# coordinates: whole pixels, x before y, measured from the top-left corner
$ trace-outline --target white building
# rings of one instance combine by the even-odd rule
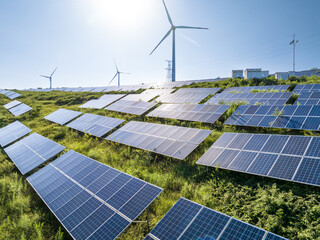
[[[287,72],[276,72],[275,74],[275,78],[279,80],[284,80],[288,79],[289,75],[289,73]]]
[[[232,78],[243,78],[243,70],[232,70]]]
[[[244,79],[259,78],[265,78],[269,76],[269,71],[265,70],[263,72],[261,68],[255,68],[249,69],[249,68],[244,70]]]
[[[298,71],[294,72],[293,71],[285,72],[276,72],[275,74],[275,78],[279,80],[287,80],[289,77],[290,76],[302,77],[303,76],[309,77],[314,75],[316,76],[320,76],[320,69],[313,69],[311,70]]]

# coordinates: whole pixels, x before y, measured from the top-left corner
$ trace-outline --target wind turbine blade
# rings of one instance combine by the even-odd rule
[[[115,79],[118,74],[118,71],[109,83],[108,85],[110,85],[111,82]]]
[[[119,72],[115,59],[113,57],[113,59],[117,72]]]
[[[39,75],[42,77],[47,78],[51,78],[49,76]]]
[[[176,26],[176,28],[185,29],[201,29],[208,30],[208,28],[198,27],[183,26]]]
[[[50,76],[51,78],[57,69],[57,66]]]
[[[171,32],[172,30],[171,28],[167,33],[158,44],[153,50],[150,54],[151,55],[158,47],[168,36]]]
[[[173,23],[167,8],[165,3],[164,0],[163,1],[163,3],[165,8],[169,23],[171,24],[172,27],[173,25]]]
[[[130,74],[132,73],[120,72],[118,73],[125,74]]]

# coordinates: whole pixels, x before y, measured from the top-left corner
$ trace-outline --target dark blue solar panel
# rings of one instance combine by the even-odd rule
[[[165,240],[169,240],[178,239],[178,238],[202,207],[199,205],[185,199],[180,198],[176,204],[170,210],[164,217],[161,221],[151,232],[155,236],[160,239]]]
[[[245,150],[249,150],[260,151],[263,146],[266,142],[270,136],[268,135],[261,135],[253,134],[249,141],[247,143],[244,147],[243,149]]]
[[[268,175],[268,176],[278,178],[284,179],[291,180],[301,160],[301,157],[294,157],[290,156],[280,155],[273,167]]]
[[[264,117],[265,116],[252,116],[250,120],[245,124],[248,126],[258,126],[260,122],[261,122]],[[229,118],[228,119],[229,121]]]
[[[183,234],[180,239],[184,240],[193,239],[201,239],[199,238],[208,239],[217,239],[217,238],[224,228],[228,221],[229,221],[230,217],[217,212],[207,208],[203,208],[197,216],[192,223]]]
[[[246,171],[246,170],[258,154],[257,152],[249,152],[243,151],[239,153],[229,166],[228,169],[239,171]]]
[[[288,141],[283,150],[282,153],[287,154],[300,155],[304,155],[305,152],[308,146],[311,139],[311,137],[299,136],[291,136]]]
[[[273,124],[276,118],[275,116],[265,116],[259,124],[259,127],[271,127]]]
[[[309,113],[312,107],[313,106],[304,106],[300,105],[302,106],[298,106],[296,112],[295,110],[294,116],[307,116]]]
[[[163,190],[145,182],[109,167],[73,151],[67,153],[32,175],[27,179],[55,215],[74,239],[109,239],[117,236],[137,217],[141,214]],[[115,210],[120,209],[121,214]],[[102,201],[108,201],[108,203]]]
[[[319,130],[320,122],[320,118],[316,117],[308,117],[305,121],[303,125],[302,124],[302,129],[310,129]]]
[[[319,181],[320,177],[320,169],[319,165],[320,159],[320,137],[299,136],[279,135],[232,133],[224,133],[201,157],[197,162],[197,164],[214,167],[222,168],[236,171],[271,177],[314,185],[320,185]]]
[[[291,118],[288,123],[286,127],[286,128],[293,129],[301,129],[302,126],[305,120],[305,118],[303,117],[291,117]]]
[[[295,176],[293,180],[300,182],[307,183],[320,186],[320,173],[319,175],[320,169],[320,159],[312,158],[303,158],[303,159]]]
[[[240,221],[235,219],[232,219],[230,223],[228,225],[219,239],[220,240],[256,240],[260,239],[262,240],[264,235],[265,235],[265,231],[256,227]]]

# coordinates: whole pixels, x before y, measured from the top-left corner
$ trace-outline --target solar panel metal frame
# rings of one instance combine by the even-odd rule
[[[283,240],[287,239],[260,228],[217,211],[204,206],[182,197],[180,198],[169,211],[144,239],[147,240],[152,240],[168,239],[169,236],[171,240],[186,239],[190,239],[191,236],[188,236],[188,230],[193,232],[192,239],[200,239],[209,237],[216,240],[221,240],[225,234],[231,236],[235,239],[234,233],[238,235],[242,239],[249,239],[248,234],[251,232],[250,239],[257,239],[257,234],[251,230],[259,231],[260,240],[266,239],[269,234]],[[246,229],[231,226],[233,221],[246,227]],[[201,223],[206,220],[212,224],[211,229],[205,228],[207,223]],[[211,222],[209,214],[214,214],[215,222]],[[183,221],[185,226],[179,225],[178,222],[182,222]],[[197,232],[193,231],[196,227]],[[165,239],[161,236],[167,237]],[[210,231],[210,237],[208,235]],[[215,236],[211,234],[219,235]]]
[[[98,115],[87,113],[83,115],[67,124],[66,126],[81,132],[88,133],[92,135],[92,136],[101,137],[105,135],[115,128],[122,124],[125,120],[114,118]],[[97,132],[93,132],[93,130],[97,130],[97,127],[104,128],[105,128],[105,130]],[[81,126],[83,127],[79,127],[79,125]]]
[[[212,124],[218,120],[227,110],[231,106],[227,105],[216,105],[196,104],[163,104],[158,107],[146,115],[149,117],[168,118],[188,121],[192,121],[210,123]],[[201,117],[201,113],[202,115],[204,117]]]
[[[137,115],[141,115],[148,111],[152,108],[158,104],[155,103],[139,101],[133,101],[121,99],[119,100],[105,108],[105,110],[120,112],[125,113],[133,114]]]
[[[77,238],[73,235],[72,235],[70,231],[76,229],[83,222],[87,219],[86,217],[80,222],[75,225],[71,230],[66,227],[63,221],[74,213],[82,206],[88,201],[92,198],[94,198],[102,204],[88,213],[90,217],[91,216],[103,206],[105,206],[113,211],[112,215],[97,228],[92,231],[86,239],[88,239],[96,233],[106,225],[108,220],[109,222],[112,217],[118,215],[129,223],[123,227],[120,232],[111,239],[117,238],[139,215],[159,196],[163,189],[154,185],[118,170],[76,152],[70,150],[59,158],[54,161],[43,168],[39,171],[28,177],[27,180],[32,187],[46,205],[64,227],[73,239]],[[56,215],[56,211],[60,209],[68,203],[68,201],[58,208],[59,209],[54,210],[48,205],[55,200],[51,200],[51,202],[47,202],[44,198],[54,191],[55,189],[51,189],[53,190],[44,194],[47,194],[43,197],[37,190],[33,183],[32,184],[33,178],[39,174],[38,178],[45,174],[40,175],[41,173],[46,171],[49,167],[51,167],[68,178],[71,181],[82,188],[82,191],[87,191],[85,192],[92,196],[82,203],[76,208],[61,219]],[[99,165],[87,174],[77,181],[73,178],[78,175],[71,176],[60,167],[56,167],[64,157],[72,158],[72,155],[76,155],[76,157],[82,156],[87,160],[94,162]],[[108,182],[98,189],[102,190],[121,174],[131,177],[127,182],[116,191],[106,200],[101,199],[97,194],[87,189],[88,186],[90,186],[97,181],[103,176],[107,174],[111,170],[118,172],[118,174],[114,174],[113,178],[110,178]],[[153,196],[145,206],[140,207],[139,212],[135,214],[134,219],[132,219],[121,212],[120,213],[121,209],[125,207],[140,191],[147,186],[152,186],[153,188],[158,190],[158,192],[153,193]],[[108,201],[118,193],[124,187],[133,179],[135,179],[143,183],[144,183],[137,191],[120,206],[117,208],[109,204]],[[86,187],[82,184],[80,182],[87,177],[93,172],[99,168],[103,168],[100,166],[104,166],[109,169],[103,173],[96,179],[92,179],[92,182],[87,185]],[[78,197],[76,192],[75,195],[70,197],[70,201]],[[85,169],[85,167],[77,172],[78,173]],[[68,166],[68,163],[63,165],[62,167]],[[62,185],[58,185],[56,189],[60,186]],[[74,159],[70,160],[74,162]],[[91,164],[87,164],[88,167]],[[57,197],[60,197],[62,193]]]
[[[33,109],[29,106],[23,103],[22,103],[18,105],[16,105],[16,106],[9,109],[8,110],[16,117],[28,112]]]
[[[278,105],[268,106],[246,105],[240,105],[237,109],[226,121],[224,124],[229,125],[247,126],[260,127],[281,128],[288,129],[307,130],[320,131],[320,112],[319,110],[320,106],[316,105]],[[309,127],[311,123],[315,123],[317,127]],[[275,114],[276,108],[280,115]],[[255,122],[252,120],[259,119]],[[249,115],[246,111],[250,111]]]
[[[55,142],[36,133],[34,133],[5,148],[4,150],[9,157],[15,164],[23,176],[24,175],[33,170],[59,153],[65,149],[65,147]],[[43,155],[48,155],[44,157],[41,153],[44,149],[45,145],[49,143],[52,152],[53,144],[56,148],[53,152],[47,153],[47,152]],[[31,140],[35,141],[36,140],[38,143],[34,148],[29,146],[28,144],[33,145],[27,142]],[[16,148],[21,148],[22,145],[25,148],[23,153],[18,153]],[[25,150],[30,150],[29,153],[31,153],[30,157],[27,160]],[[21,161],[21,159],[17,159],[17,157],[23,157],[23,162],[16,162]],[[27,168],[21,168],[28,163],[30,163]],[[33,161],[29,161],[32,159]]]
[[[144,122],[130,121],[119,129],[104,139],[111,141],[117,142],[163,155],[182,160],[194,151],[202,141],[211,134],[212,130],[207,130],[175,126],[151,123]]]
[[[70,110],[59,108],[61,109],[59,109],[44,117],[45,119],[58,124],[63,125],[67,123],[76,118],[82,114],[82,112]]]
[[[24,136],[31,132],[32,130],[27,127],[23,124],[18,121],[16,121],[0,129],[0,146],[3,147],[4,147],[10,144]]]
[[[213,167],[217,166],[216,161],[226,150],[231,151],[235,151],[235,155],[230,162],[225,162],[229,165],[225,166],[223,160],[222,162],[218,162],[219,168],[265,177],[268,177],[285,181],[315,186],[319,187],[320,185],[320,137],[303,136],[295,135],[282,135],[260,134],[234,133],[225,133],[199,158],[196,164]],[[317,177],[315,179],[319,184],[315,184],[307,181],[297,180],[295,179],[299,177],[300,169],[303,170],[301,166],[306,164],[304,163],[310,159],[314,159],[318,164],[318,174],[312,175]],[[284,168],[284,171],[290,171],[293,173],[290,179],[283,177],[278,177],[270,175],[273,170],[277,171],[278,163],[281,164],[282,158],[293,158],[301,158],[295,168],[296,169],[289,169],[289,167]],[[235,168],[231,165],[235,164],[240,153],[252,153],[256,154],[251,160],[248,156],[245,161],[248,161],[249,165],[244,170]],[[267,162],[260,159],[264,155],[269,155],[269,160],[272,154],[274,158],[275,158],[265,170],[266,174],[259,173],[253,171],[252,167],[261,162],[267,164]],[[259,137],[264,135],[267,139],[262,141],[260,147],[255,150],[249,149],[245,149],[248,145],[251,139],[255,137]],[[309,139],[305,149],[302,143],[297,142],[296,147],[289,143],[292,140],[296,140],[295,138],[305,139]],[[303,154],[296,154],[283,152],[289,150],[295,151],[303,150]],[[281,141],[269,141],[273,138],[283,138],[285,141],[283,146]],[[234,143],[238,143],[241,147],[231,147],[229,146]],[[206,158],[210,159],[210,164],[206,162]],[[274,149],[274,151],[264,148],[268,147]],[[280,151],[276,150],[275,146],[279,147]],[[315,152],[318,156],[312,156]],[[294,162],[290,160],[292,165],[294,166]],[[213,151],[218,150],[215,155]],[[256,139],[252,141],[257,143]],[[313,147],[314,143],[317,147]],[[243,140],[241,142],[241,136]],[[317,148],[317,151],[313,150]]]

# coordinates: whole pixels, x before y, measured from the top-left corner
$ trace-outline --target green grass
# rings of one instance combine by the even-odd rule
[[[257,226],[290,239],[320,239],[320,189],[316,187],[267,178],[220,169],[210,168],[194,164],[200,157],[223,132],[245,132],[279,134],[320,135],[309,131],[296,131],[281,129],[257,128],[247,128],[222,125],[223,121],[236,109],[237,105],[233,104],[232,108],[225,113],[221,120],[213,125],[191,122],[166,119],[150,118],[102,110],[79,109],[80,111],[124,119],[127,121],[134,120],[213,130],[212,134],[184,161],[173,159],[138,149],[96,138],[47,121],[43,117],[60,108],[79,110],[78,106],[89,99],[101,97],[102,93],[76,93],[58,92],[44,93],[22,92],[23,96],[19,100],[33,107],[32,111],[16,118],[11,115],[7,110],[0,107],[0,128],[16,120],[20,121],[38,133],[80,153],[165,189],[158,199],[150,205],[150,217],[151,229],[155,226],[181,196]],[[0,239],[72,239],[27,182],[25,177],[20,174],[6,154],[1,149],[0,158]],[[132,223],[119,239],[142,239],[149,232],[145,223]],[[238,80],[227,80],[220,83],[200,83],[192,87],[226,87],[235,85],[242,86],[256,84],[255,80],[250,81]],[[293,85],[300,83],[319,83],[320,79],[308,78],[304,81],[300,77],[279,83]],[[275,79],[265,79],[261,84],[279,84]],[[0,105],[11,102],[4,96],[0,94]],[[137,219],[146,221],[146,211]]]

